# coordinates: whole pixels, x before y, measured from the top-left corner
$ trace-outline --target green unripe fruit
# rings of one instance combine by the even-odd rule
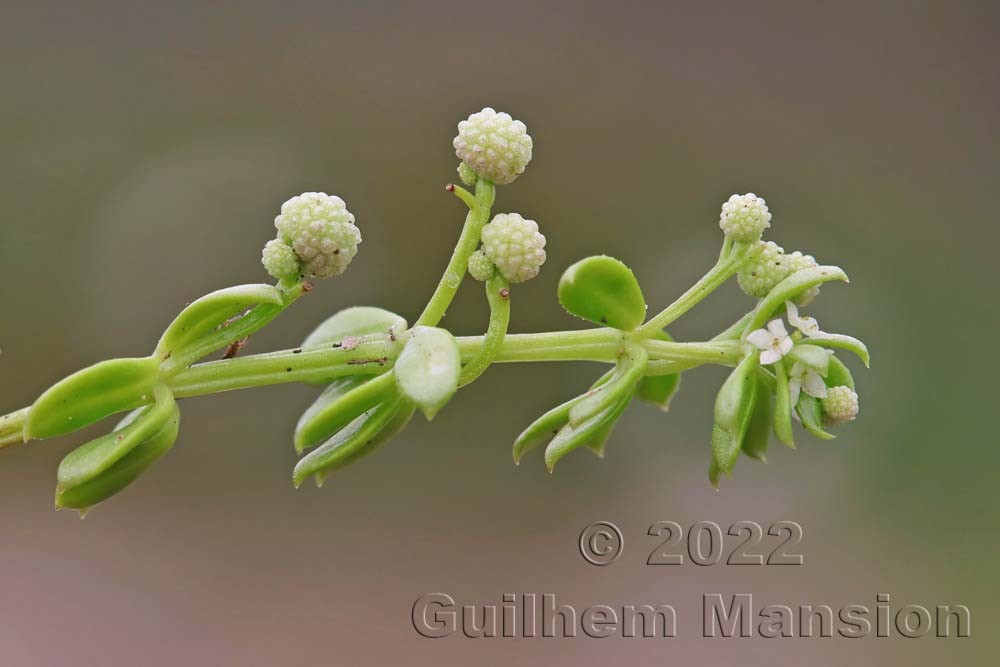
[[[798,271],[808,269],[813,269],[819,265],[812,255],[805,255],[798,250],[786,256],[789,267],[789,275]],[[795,300],[796,305],[801,306],[808,306],[818,295],[820,286],[816,285],[809,288],[802,292]]]
[[[760,241],[759,250],[753,259],[743,266],[737,277],[739,285],[743,292],[752,297],[761,298],[765,296],[779,283],[791,273],[791,263],[785,255],[782,248],[773,242],[766,242]]]
[[[536,276],[546,258],[545,249],[546,239],[538,230],[536,221],[525,219],[518,213],[498,214],[482,230],[482,251],[497,268],[505,279],[512,283],[524,282]]]
[[[480,177],[499,185],[509,184],[522,173],[531,159],[533,145],[531,137],[527,134],[525,124],[504,113],[497,113],[494,109],[487,107],[458,124],[459,132],[453,142],[457,157]]]
[[[478,180],[478,176],[465,162],[461,162],[457,168],[457,172],[461,181],[468,186],[474,186]]]
[[[469,274],[477,281],[484,282],[490,279],[495,273],[495,267],[493,263],[482,250],[477,250],[469,257],[468,268]]]
[[[725,235],[734,241],[743,242],[751,242],[759,239],[764,230],[770,226],[771,215],[764,199],[759,197],[752,193],[741,195],[734,194],[722,206],[719,224]]]
[[[304,272],[311,277],[322,278],[338,275],[344,272],[357,252],[357,247],[361,240],[360,232],[354,224],[355,217],[348,211],[342,198],[323,193],[309,192],[289,199],[282,205],[281,212],[274,220],[281,239],[291,246],[302,265]]]
[[[280,239],[273,239],[266,244],[262,251],[262,263],[267,273],[277,280],[297,275],[300,270],[299,260],[292,247]]]
[[[827,425],[838,425],[855,419],[859,411],[859,401],[857,393],[847,386],[835,386],[828,388],[826,397],[821,400],[823,422]]]

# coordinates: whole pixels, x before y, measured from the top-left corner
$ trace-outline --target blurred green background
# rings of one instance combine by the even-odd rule
[[[795,3],[185,3],[14,3],[0,26],[0,264],[4,272],[0,334],[0,408],[13,411],[65,374],[106,357],[147,354],[173,312],[210,289],[265,278],[257,258],[281,201],[305,189],[339,193],[355,213],[365,241],[347,275],[327,282],[251,342],[247,353],[291,347],[325,316],[346,305],[374,304],[414,318],[433,288],[461,225],[463,208],[441,188],[456,176],[451,142],[457,121],[488,104],[527,122],[536,153],[525,175],[499,192],[497,211],[515,210],[539,221],[549,240],[542,276],[514,291],[513,332],[578,327],[554,300],[559,272],[580,256],[601,251],[627,260],[654,308],[664,305],[708,268],[718,249],[718,206],[732,191],[761,193],[775,213],[770,238],[846,268],[853,283],[826,287],[812,311],[827,328],[863,337],[874,354],[870,372],[857,369],[862,416],[831,443],[802,438],[796,453],[774,446],[766,467],[743,460],[718,494],[706,483],[711,407],[723,370],[692,372],[669,415],[641,405],[625,414],[603,462],[580,453],[549,476],[537,455],[518,468],[509,461],[511,440],[538,414],[584,388],[598,370],[585,364],[496,366],[429,424],[420,419],[377,454],[333,476],[322,490],[291,488],[291,429],[316,390],[292,385],[184,401],[179,445],[133,487],[86,518],[52,511],[55,466],[68,449],[100,430],[4,451],[0,471],[0,662],[4,665],[111,665],[472,664],[721,663],[842,665],[985,664],[998,654],[996,466],[996,191],[998,86],[997,7],[988,3],[845,3],[807,8]],[[409,610],[419,594],[441,591],[464,603],[499,603],[502,593],[553,593],[574,606],[673,603],[681,614],[677,639],[425,640],[412,630]],[[974,618],[971,639],[700,640],[700,595],[751,592],[763,603],[875,606],[876,593],[891,593],[894,605],[966,603]],[[657,520],[730,522],[796,520],[804,527],[804,567],[648,567],[648,525]],[[730,284],[674,328],[681,339],[711,336],[750,304]],[[621,525],[627,546],[618,563],[597,569],[581,560],[575,544],[582,526],[602,518]],[[479,333],[487,316],[479,288],[468,284],[445,321],[457,333]]]

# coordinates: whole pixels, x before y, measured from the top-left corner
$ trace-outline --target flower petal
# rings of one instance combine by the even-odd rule
[[[797,307],[792,301],[789,300],[785,302],[787,317],[790,324],[796,328],[800,328],[800,320]]]
[[[779,351],[772,348],[763,350],[760,355],[760,363],[764,365],[773,364],[781,359],[782,355]]]
[[[780,340],[780,355],[783,356],[791,350],[794,345],[794,341],[789,337],[785,337]]]
[[[779,317],[771,321],[767,324],[767,328],[776,338],[783,338],[788,336],[788,335],[783,322]]]
[[[817,398],[825,398],[827,395],[827,388],[825,383],[820,375],[813,371],[808,371],[805,375],[803,382],[803,390],[810,396]]]
[[[789,323],[808,337],[819,337],[826,336],[820,331],[817,319],[809,316],[800,316],[797,308],[794,303],[790,301],[785,302]]]
[[[764,329],[758,329],[748,334],[747,339],[748,342],[755,347],[761,350],[765,350],[771,347],[774,339],[770,332]]]
[[[799,398],[801,387],[801,380],[796,377],[794,378],[790,378],[789,382],[790,404],[793,408],[797,403]]]

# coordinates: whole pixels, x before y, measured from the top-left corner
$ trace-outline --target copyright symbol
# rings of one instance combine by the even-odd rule
[[[598,521],[585,527],[579,536],[579,549],[581,554],[586,561],[597,566],[604,566],[613,562],[620,556],[623,549],[623,537],[619,528],[612,523],[604,521]]]

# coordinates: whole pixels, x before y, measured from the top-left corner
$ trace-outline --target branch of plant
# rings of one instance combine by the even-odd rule
[[[718,261],[707,273],[672,303],[638,329],[636,335],[642,339],[654,336],[687,312],[739,271],[742,265],[751,257],[754,246],[746,243],[736,243],[729,247],[730,243],[728,237],[724,244]]]
[[[319,384],[349,375],[378,375],[391,367],[401,350],[401,341],[385,336],[371,336],[350,349],[340,346],[305,349],[299,348],[196,364],[173,375],[166,382],[177,398],[190,397],[241,389],[297,382]],[[607,328],[508,335],[495,348],[492,363],[579,361],[614,363],[620,355],[624,341],[622,332]],[[672,342],[647,339],[640,341],[649,354],[650,364],[649,374],[672,373],[706,364],[733,365],[740,359],[739,344],[733,341],[713,342]],[[0,417],[0,447],[21,442],[21,431],[28,412],[28,407]],[[463,363],[467,364],[479,358],[490,343],[487,335],[456,337]]]
[[[490,219],[490,215],[495,196],[495,188],[491,182],[481,178],[477,183],[474,202],[465,201],[470,206],[462,232],[447,266],[434,293],[415,324],[419,326],[436,326],[444,316],[467,272],[469,258],[479,245],[482,229]],[[456,187],[451,190],[458,193],[460,189]]]

